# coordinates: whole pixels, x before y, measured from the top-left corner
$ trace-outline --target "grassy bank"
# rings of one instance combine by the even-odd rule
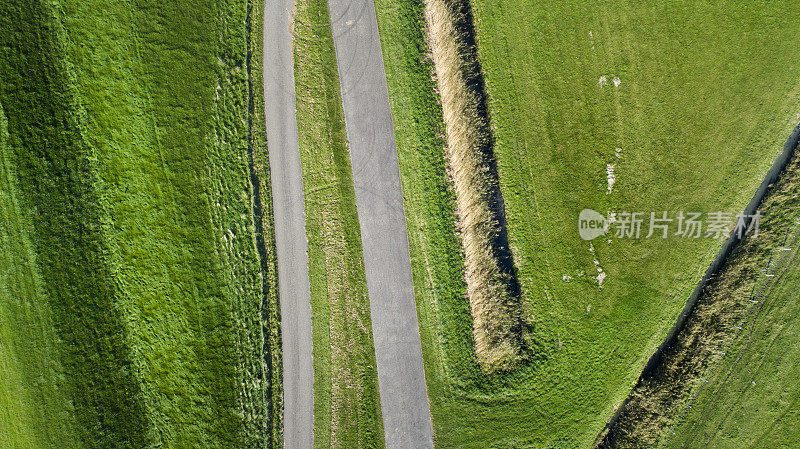
[[[251,147],[263,147],[263,135],[251,131],[246,2],[219,2],[200,5],[177,2],[118,3],[103,1],[79,2],[65,0],[4,5],[6,48],[2,100],[9,119],[9,130],[16,147],[16,167],[26,206],[36,212],[34,247],[59,338],[63,341],[66,394],[74,401],[79,435],[85,445],[192,447],[266,446],[274,427],[269,408],[271,338],[265,339],[262,316],[275,315],[263,284],[253,214],[253,192],[248,161]],[[269,248],[272,235],[263,235]]]
[[[437,442],[444,447],[589,447],[616,405],[625,397],[643,365],[672,322],[720,242],[712,239],[597,239],[590,248],[576,233],[575,218],[585,206],[600,211],[737,211],[744,206],[777,152],[796,111],[798,71],[792,65],[797,20],[777,11],[787,11],[787,5],[752,8],[742,4],[701,7],[660,4],[582,4],[574,2],[543,5],[511,0],[474,2],[479,53],[485,71],[502,193],[505,199],[509,238],[523,289],[525,317],[535,324],[530,338],[539,357],[512,374],[485,376],[476,369],[459,262],[463,260],[453,234],[452,193],[436,191],[448,185],[442,165],[444,129],[426,57],[420,2],[376,1],[401,164],[420,322]],[[616,185],[607,195],[607,165],[616,165]],[[596,260],[607,276],[598,286]],[[752,55],[770,54],[766,61]]]
[[[0,243],[4,249],[0,253],[0,351],[0,423],[0,447],[60,447],[71,448],[78,446],[75,417],[70,412],[69,397],[61,383],[64,369],[61,363],[59,344],[48,299],[44,290],[32,242],[33,228],[30,214],[25,211],[17,186],[17,174],[5,116],[0,108],[0,208]]]
[[[633,397],[618,420],[598,447],[616,448],[660,447],[676,433],[678,423],[689,410],[698,392],[716,395],[707,383],[712,377],[724,384],[731,372],[726,372],[726,365],[736,366],[742,354],[730,345],[738,339],[742,349],[747,349],[748,343],[742,341],[751,338],[742,328],[756,316],[765,303],[768,308],[782,300],[767,295],[776,281],[765,273],[779,273],[794,256],[783,248],[797,243],[788,238],[796,235],[800,204],[797,194],[800,187],[800,165],[796,156],[759,209],[763,216],[759,224],[759,235],[742,242],[727,259],[721,270],[700,295],[696,307],[680,334],[676,344],[665,351],[664,359],[649,377],[644,379],[632,392]],[[784,319],[778,319],[769,326],[775,326],[778,335],[783,324],[792,325]],[[709,402],[703,418],[720,405]],[[729,411],[726,403],[719,408],[721,415]],[[740,371],[750,370],[751,365],[741,364]],[[759,316],[759,320],[768,318]]]
[[[484,370],[512,369],[519,362],[523,352],[522,329],[518,293],[510,289],[511,275],[503,271],[496,247],[501,225],[492,208],[493,202],[503,203],[494,198],[498,188],[496,174],[492,171],[491,138],[489,127],[479,110],[483,106],[476,94],[470,89],[465,71],[470,69],[463,39],[456,27],[456,12],[443,0],[429,0],[424,3],[427,37],[445,124],[447,146],[445,153],[456,196],[456,211],[459,233],[465,259],[465,279],[472,317],[476,354]]]
[[[75,86],[75,75],[66,60],[65,35],[52,4],[34,1],[2,3],[2,46],[9,49],[2,61],[2,103],[7,117],[12,159],[20,192],[20,209],[29,213],[32,226],[31,241],[42,282],[41,287],[51,313],[63,373],[59,389],[74,405],[70,417],[77,421],[76,436],[85,443],[99,445],[143,445],[148,424],[139,385],[131,368],[133,356],[129,346],[113,280],[108,244],[102,231],[103,209],[100,203],[99,178],[95,164],[97,154],[85,138],[85,112],[81,109]],[[49,425],[35,430],[45,436],[49,434]],[[23,357],[17,361],[23,366],[32,362]]]
[[[703,322],[684,332],[678,356],[671,356],[670,370],[680,380],[663,389],[672,397],[669,401],[659,400],[656,394],[642,392],[642,400],[658,419],[644,420],[641,426],[649,430],[651,441],[659,447],[685,447],[690,444],[721,448],[792,447],[800,435],[796,426],[800,393],[793,374],[800,358],[796,343],[800,327],[795,300],[800,271],[797,255],[800,244],[798,222],[800,215],[800,165],[796,159],[763,206],[762,234],[746,243],[733,257],[718,281],[710,287],[700,310]]]
[[[365,278],[359,226],[337,69],[327,6],[325,0],[304,0],[297,4],[294,27],[295,43],[294,54],[297,103],[297,117],[304,192],[312,307],[314,374],[314,426],[315,448],[335,447],[350,448],[383,447],[384,443],[370,315]]]

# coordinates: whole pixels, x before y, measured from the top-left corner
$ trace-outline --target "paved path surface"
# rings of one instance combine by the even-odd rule
[[[372,0],[328,0],[342,92],[347,134],[350,146],[358,213],[360,224],[377,362],[378,378],[387,449],[420,449],[433,447],[430,412],[422,361],[421,346],[415,304],[399,170],[383,62]]]
[[[311,449],[313,445],[313,400],[312,330],[303,190],[295,109],[292,42],[290,31],[290,14],[294,6],[294,0],[268,0],[265,7],[264,22],[264,75],[265,109],[274,211],[282,333],[284,406],[284,447],[288,449]]]

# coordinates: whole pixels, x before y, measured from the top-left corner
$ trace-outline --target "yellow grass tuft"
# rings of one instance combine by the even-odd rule
[[[465,261],[465,275],[467,290],[473,321],[473,332],[477,357],[483,369],[488,372],[512,368],[521,358],[522,346],[517,325],[520,319],[519,307],[509,288],[508,275],[503,272],[494,251],[494,242],[499,232],[499,225],[491,209],[491,193],[498,187],[482,150],[491,142],[478,109],[479,101],[469,88],[465,76],[466,58],[459,43],[459,35],[454,23],[454,16],[445,0],[425,0],[425,14],[428,41],[435,70],[436,83],[442,102],[447,145],[445,153],[456,194],[456,211]]]

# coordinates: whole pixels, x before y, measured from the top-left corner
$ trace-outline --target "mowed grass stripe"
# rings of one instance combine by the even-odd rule
[[[350,448],[383,447],[384,443],[369,303],[367,295],[361,241],[338,76],[327,5],[324,0],[303,0],[297,4],[294,29],[295,37],[294,51],[298,128],[304,190],[314,337],[315,448],[335,447]]]
[[[82,444],[93,446],[144,446],[148,424],[138,381],[131,368],[133,355],[129,343],[119,302],[120,294],[113,281],[108,242],[102,232],[104,215],[99,188],[100,178],[96,167],[97,153],[87,140],[86,114],[80,105],[74,85],[75,76],[67,62],[66,37],[57,12],[51,2],[2,2],[2,47],[9,49],[2,59],[0,94],[7,118],[13,158],[21,193],[22,209],[30,211],[33,228],[31,239],[42,280],[42,289],[52,312],[53,322],[60,344],[63,381],[60,387],[75,407],[71,411],[77,423],[76,435]],[[48,425],[38,430],[45,434],[51,429]],[[52,425],[57,429],[62,424],[58,421]]]
[[[9,137],[6,118],[0,105],[0,243],[3,249],[0,253],[0,424],[0,447],[52,447],[56,445],[67,448],[77,447],[76,421],[70,410],[70,398],[60,386],[63,373],[57,335],[49,302],[44,291],[31,238],[33,231],[30,214],[26,213],[17,186],[17,171],[13,161],[14,154]]]

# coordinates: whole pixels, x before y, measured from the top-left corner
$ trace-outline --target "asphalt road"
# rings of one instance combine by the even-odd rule
[[[398,162],[384,69],[375,13],[372,0],[328,0],[342,93],[347,135],[350,147],[368,290],[377,363],[379,388],[387,449],[433,448],[430,411],[424,374],[419,331],[415,304],[409,251]]]
[[[290,30],[290,14],[294,6],[294,0],[267,0],[265,5],[264,24],[264,81],[265,111],[274,212],[282,334],[284,406],[284,447],[288,449],[310,449],[313,445],[313,388],[312,331],[305,222],[304,201],[295,107],[292,42]]]

